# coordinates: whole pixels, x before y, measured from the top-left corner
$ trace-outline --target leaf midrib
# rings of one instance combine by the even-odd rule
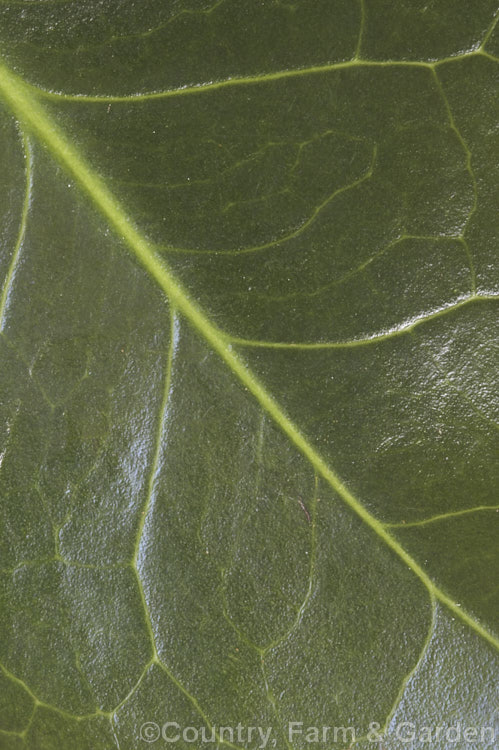
[[[182,313],[251,393],[313,467],[343,500],[414,573],[433,596],[445,605],[470,627],[499,650],[499,640],[438,587],[420,566],[388,531],[385,526],[364,507],[310,443],[306,437],[281,408],[276,400],[244,362],[233,350],[230,338],[212,322],[202,309],[190,296],[163,260],[158,256],[153,247],[142,235],[103,181],[91,168],[35,96],[32,88],[4,65],[0,63],[0,93],[10,108],[23,125],[47,147],[57,161],[73,176],[118,235],[127,245],[141,264],[166,294],[172,306]]]

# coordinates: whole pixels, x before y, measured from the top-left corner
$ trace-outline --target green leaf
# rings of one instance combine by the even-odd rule
[[[391,3],[381,0],[129,2],[21,0],[0,5],[1,94],[0,375],[0,749],[137,750],[169,721],[179,724],[177,747],[302,748],[357,748],[414,749],[461,747],[494,748],[494,684],[497,680],[497,425],[497,142],[497,6],[488,0]]]

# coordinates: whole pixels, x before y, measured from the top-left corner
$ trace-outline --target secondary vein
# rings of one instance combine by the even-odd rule
[[[45,89],[41,87],[27,84],[34,93],[48,99],[93,103],[143,102],[148,100],[161,99],[202,93],[228,87],[262,84],[285,79],[321,74],[352,68],[369,68],[408,67],[432,70],[442,64],[455,62],[466,58],[480,56],[495,62],[499,59],[485,50],[481,47],[458,55],[438,59],[433,61],[415,60],[366,60],[354,57],[348,60],[329,63],[325,63],[294,69],[284,69],[280,71],[243,76],[235,76],[215,81],[208,81],[197,84],[187,84],[176,88],[150,92],[115,95],[104,94],[98,95],[75,93],[71,94]]]
[[[18,234],[11,260],[4,283],[0,300],[0,333],[3,331],[10,292],[16,269],[20,256],[26,231],[32,186],[32,153],[29,141],[25,133],[23,135],[23,143],[26,166],[25,168],[26,182],[25,191]]]

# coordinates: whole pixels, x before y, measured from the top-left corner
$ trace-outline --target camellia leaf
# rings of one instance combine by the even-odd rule
[[[178,1],[4,0],[0,6],[0,213],[0,413],[0,749],[136,750],[147,745],[207,748],[409,748],[497,747],[497,536],[498,424],[497,357],[499,276],[497,258],[497,5],[489,0],[442,0],[389,3],[385,0],[182,0]]]

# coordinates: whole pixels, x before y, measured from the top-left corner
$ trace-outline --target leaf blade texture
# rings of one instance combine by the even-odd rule
[[[370,746],[368,726],[378,724],[387,748],[399,748],[398,724],[492,727],[497,638],[496,560],[497,476],[497,280],[494,145],[497,36],[493,3],[403,4],[394,13],[385,2],[267,3],[252,8],[225,0],[212,4],[121,3],[107,9],[94,2],[2,5],[1,140],[6,176],[2,184],[2,441],[0,445],[2,502],[0,747],[136,748],[144,721],[213,729],[219,746],[258,747],[257,736],[240,742],[222,737],[220,727],[269,726],[277,748],[308,746],[304,734],[288,738],[288,725],[355,727],[359,748]],[[434,746],[450,747],[445,735]]]

